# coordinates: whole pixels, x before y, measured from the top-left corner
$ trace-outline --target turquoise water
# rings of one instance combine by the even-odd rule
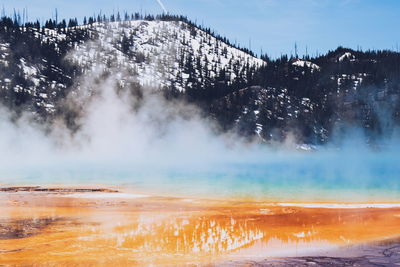
[[[113,162],[67,162],[60,162],[49,165],[41,165],[15,169],[0,169],[1,180],[3,184],[35,185],[40,184],[94,184],[123,186],[134,191],[173,196],[189,196],[219,198],[250,198],[260,200],[279,200],[326,201],[373,201],[377,202],[388,201],[400,201],[400,158],[397,151],[387,152],[327,151],[306,153],[269,152],[263,157],[247,157],[214,162],[180,163],[165,165],[155,163],[139,164],[132,162],[117,163]]]

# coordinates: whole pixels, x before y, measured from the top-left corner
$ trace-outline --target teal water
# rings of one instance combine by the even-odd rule
[[[155,163],[137,164],[133,162],[96,162],[74,161],[53,163],[14,169],[0,168],[0,176],[2,184],[34,185],[53,184],[93,184],[121,186],[135,191],[174,196],[188,196],[218,198],[249,198],[258,200],[307,201],[366,201],[371,202],[400,201],[400,158],[397,151],[387,152],[378,152],[337,151],[333,152],[289,153],[268,153],[264,157],[240,158],[214,162],[179,163],[164,165]]]

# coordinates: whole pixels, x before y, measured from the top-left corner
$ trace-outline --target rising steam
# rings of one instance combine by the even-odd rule
[[[0,181],[4,184],[58,184],[63,183],[114,184],[131,186],[137,189],[176,195],[208,195],[212,197],[237,196],[266,199],[347,200],[398,200],[400,189],[398,175],[400,168],[398,163],[399,145],[395,140],[387,141],[385,150],[373,151],[366,146],[362,137],[350,133],[340,147],[328,145],[313,152],[304,152],[292,149],[296,144],[295,140],[273,147],[258,143],[246,142],[233,133],[217,134],[213,122],[202,117],[194,106],[178,101],[167,101],[157,93],[146,87],[138,94],[118,87],[121,77],[127,76],[123,69],[112,69],[107,77],[95,83],[103,74],[100,67],[85,74],[79,81],[79,90],[73,90],[63,105],[79,114],[74,123],[78,127],[73,131],[59,118],[48,128],[36,123],[32,115],[24,114],[16,121],[11,114],[3,108],[0,119]]]

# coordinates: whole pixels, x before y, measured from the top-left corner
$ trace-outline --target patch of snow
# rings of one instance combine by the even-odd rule
[[[346,59],[355,59],[355,56],[353,55],[349,52],[345,52],[343,55],[338,58],[338,61],[341,62],[345,60]]]
[[[312,69],[313,70],[320,70],[320,67],[316,64],[313,63],[309,61],[306,61],[298,59],[292,63],[292,65],[302,67],[306,67],[307,65],[307,67]]]

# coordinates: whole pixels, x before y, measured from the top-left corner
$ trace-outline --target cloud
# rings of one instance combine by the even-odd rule
[[[168,13],[168,12],[163,3],[161,0],[157,0],[158,3],[164,12],[164,13]]]

